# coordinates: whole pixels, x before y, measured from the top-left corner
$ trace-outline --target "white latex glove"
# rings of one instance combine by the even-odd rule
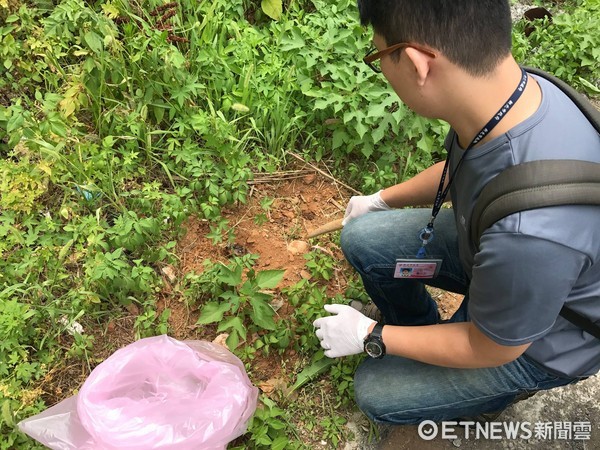
[[[347,206],[345,213],[344,220],[342,221],[342,225],[346,225],[349,220],[370,212],[390,210],[390,208],[381,197],[381,190],[374,194],[366,196],[352,196]]]
[[[322,347],[326,350],[325,355],[330,358],[345,356],[356,354],[363,352],[364,346],[364,340],[368,333],[368,329],[370,325],[377,322],[369,318],[350,306],[338,304],[325,305],[325,310],[335,315],[320,318],[314,321],[313,325],[317,328],[316,335],[319,339]]]

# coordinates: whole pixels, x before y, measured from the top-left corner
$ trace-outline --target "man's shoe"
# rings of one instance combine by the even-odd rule
[[[358,300],[351,300],[348,305],[357,310],[367,317],[372,319],[379,323],[384,323],[383,316],[375,304],[371,301],[365,304]]]

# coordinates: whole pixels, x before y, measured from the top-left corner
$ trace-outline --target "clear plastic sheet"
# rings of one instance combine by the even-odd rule
[[[205,341],[178,341],[164,335],[140,340],[117,351],[93,370],[78,394],[65,400],[43,412],[19,423],[20,430],[50,448],[58,450],[88,449],[103,450],[203,449],[210,450],[225,449],[228,442],[243,434],[256,407],[258,391],[251,383],[240,360],[225,348]]]

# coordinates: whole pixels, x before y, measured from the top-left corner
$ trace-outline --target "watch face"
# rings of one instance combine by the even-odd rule
[[[365,344],[365,350],[368,355],[374,358],[378,358],[383,355],[382,354],[383,352],[379,342],[375,341],[370,341]]]

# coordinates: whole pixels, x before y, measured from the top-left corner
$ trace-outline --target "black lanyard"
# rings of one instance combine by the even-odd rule
[[[465,150],[460,160],[454,169],[445,189],[444,184],[449,166],[451,151],[451,147],[448,151],[447,158],[442,173],[440,182],[432,210],[432,215],[430,220],[426,227],[421,230],[419,237],[422,241],[422,245],[417,254],[417,258],[423,258],[425,255],[425,247],[433,238],[434,222],[449,191],[459,169],[468,151],[476,145],[490,133],[504,117],[521,96],[525,89],[528,80],[528,76],[524,69],[521,68],[522,77],[517,87],[508,100],[480,131]]]

